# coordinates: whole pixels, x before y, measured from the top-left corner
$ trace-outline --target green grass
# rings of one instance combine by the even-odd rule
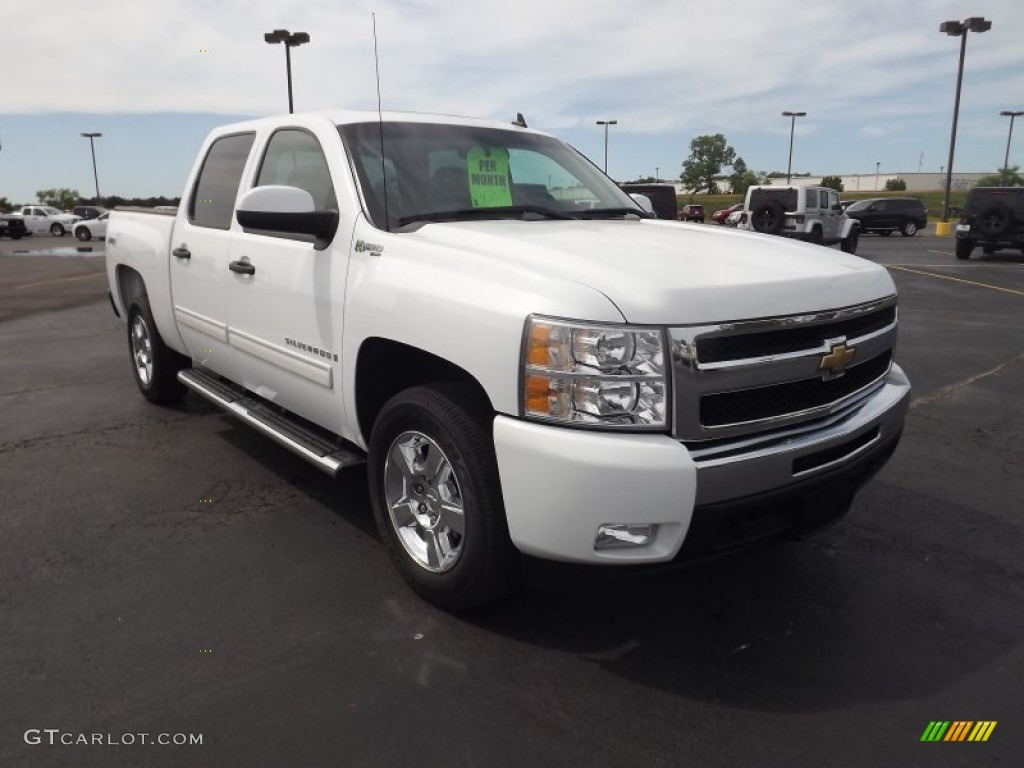
[[[938,190],[926,192],[877,192],[871,191],[841,192],[840,197],[844,200],[859,200],[880,197],[916,197],[922,200],[929,215],[929,222],[940,221],[943,203],[944,191]],[[744,198],[740,195],[719,194],[713,195],[699,194],[677,195],[677,203],[679,207],[690,203],[703,205],[708,220],[714,211],[742,202]],[[950,198],[950,208],[963,208],[966,203],[967,191],[952,191]]]

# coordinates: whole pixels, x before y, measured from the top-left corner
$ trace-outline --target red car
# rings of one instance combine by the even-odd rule
[[[684,206],[679,214],[679,221],[696,221],[702,223],[705,221],[705,215],[703,206],[696,204],[689,204]]]
[[[723,225],[725,224],[725,219],[732,213],[743,209],[743,203],[741,202],[733,205],[725,209],[716,210],[712,215],[712,220]]]

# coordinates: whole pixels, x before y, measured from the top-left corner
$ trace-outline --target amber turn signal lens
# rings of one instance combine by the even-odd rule
[[[547,366],[549,362],[549,357],[548,350],[550,338],[550,326],[542,323],[533,323],[530,328],[530,334],[528,342],[527,361],[529,365],[541,367]]]

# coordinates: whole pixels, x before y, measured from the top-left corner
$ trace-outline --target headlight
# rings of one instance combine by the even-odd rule
[[[618,428],[666,429],[667,377],[665,367],[665,342],[662,330],[621,326],[574,323],[532,317],[527,320],[521,368],[523,416],[574,424]]]

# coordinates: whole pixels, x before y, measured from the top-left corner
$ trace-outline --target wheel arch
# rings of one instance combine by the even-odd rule
[[[387,338],[371,337],[363,341],[357,354],[354,387],[356,414],[359,431],[365,442],[368,440],[375,421],[386,402],[398,393],[411,387],[442,382],[455,382],[467,385],[481,401],[489,412],[494,410],[491,400],[480,381],[467,370],[441,357],[422,349]]]
[[[145,283],[140,273],[133,268],[119,263],[116,268],[116,282],[119,300],[125,317],[136,299],[140,296],[146,295]]]

